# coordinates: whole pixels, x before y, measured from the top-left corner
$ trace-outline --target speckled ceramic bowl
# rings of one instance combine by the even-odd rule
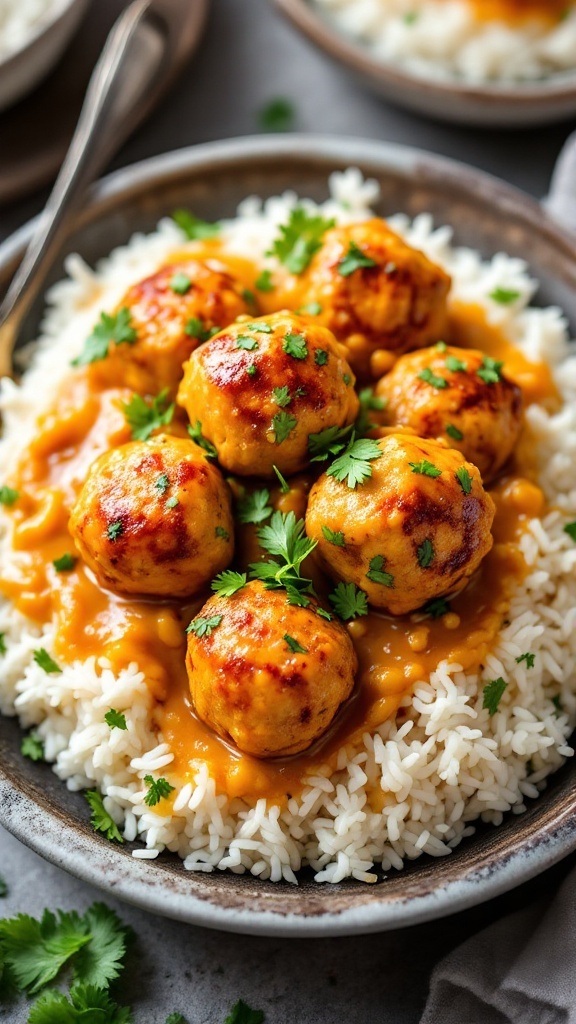
[[[373,54],[367,47],[347,36],[335,26],[308,0],[271,0],[308,39],[351,72],[370,89],[393,103],[441,120],[471,125],[498,127],[524,127],[558,121],[576,113],[576,70],[558,74],[534,82],[471,84],[416,75],[398,64],[384,61]]]
[[[519,817],[510,816],[499,828],[482,828],[449,857],[437,860],[424,857],[371,887],[355,882],[321,886],[304,875],[298,887],[225,873],[187,874],[178,858],[165,854],[153,863],[132,859],[130,843],[119,848],[93,833],[84,797],[69,792],[46,765],[32,763],[19,754],[21,734],[14,720],[0,719],[0,821],[16,836],[46,858],[87,881],[156,913],[220,929],[289,936],[337,935],[388,929],[446,915],[500,894],[544,870],[576,848],[576,763],[568,764],[551,778],[548,790]],[[561,305],[576,328],[576,235],[565,234],[533,200],[490,177],[453,162],[404,148],[351,140],[292,137],[276,139],[248,139],[198,147],[156,158],[117,173],[97,185],[76,222],[64,251],[77,250],[91,263],[127,239],[134,230],[152,230],[159,217],[185,204],[207,220],[232,215],[239,200],[252,192],[268,197],[289,187],[320,200],[326,196],[328,173],[354,164],[381,183],[380,213],[431,211],[437,223],[454,224],[456,242],[474,247],[487,255],[502,250],[529,260],[531,272],[543,282],[538,300]],[[4,290],[31,233],[28,225],[0,247],[0,295]],[[564,212],[563,181],[575,181],[567,160],[557,177],[557,201]],[[27,324],[27,335],[33,338],[41,311],[37,308]],[[51,281],[62,275],[61,258],[53,267]]]

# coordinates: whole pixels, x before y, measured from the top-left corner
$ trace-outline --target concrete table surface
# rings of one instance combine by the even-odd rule
[[[227,935],[165,921],[105,898],[138,935],[122,987],[122,1000],[133,1005],[136,1024],[163,1024],[168,1014],[179,1009],[192,1024],[221,1024],[238,997],[266,1011],[266,1024],[414,1024],[420,1019],[432,967],[446,952],[501,915],[538,899],[546,899],[576,861],[574,856],[540,878],[489,904],[435,923],[383,935],[325,940],[283,940]],[[422,119],[386,105],[366,92],[302,39],[272,11],[266,0],[214,0],[207,31],[199,51],[176,90],[124,147],[111,166],[115,168],[166,150],[199,142],[258,132],[258,112],[271,98],[286,97],[296,106],[296,130],[369,137],[414,145],[466,161],[500,176],[539,197],[546,193],[555,158],[574,124],[562,124],[539,130],[494,132],[452,127]],[[0,872],[9,885],[9,895],[0,902],[0,916],[23,912],[39,915],[44,907],[81,910],[103,895],[45,863],[0,829]],[[4,237],[40,209],[45,197],[42,193],[0,211],[0,238]],[[24,1004],[17,1004],[0,1015],[14,1024],[23,1024],[28,1017]],[[103,18],[122,8],[120,0],[95,0]]]

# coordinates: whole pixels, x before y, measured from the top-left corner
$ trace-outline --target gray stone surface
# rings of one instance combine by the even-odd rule
[[[238,997],[266,1011],[266,1024],[414,1024],[420,1017],[432,967],[445,952],[505,912],[550,894],[576,860],[575,856],[541,878],[490,904],[445,920],[404,931],[373,936],[327,940],[281,940],[227,935],[165,921],[107,899],[136,931],[137,939],[122,986],[122,998],[134,1006],[136,1024],[163,1024],[170,1011],[181,1010],[192,1024],[220,1024]],[[289,97],[297,108],[297,130],[379,138],[414,145],[461,159],[499,175],[538,196],[545,193],[555,159],[572,125],[566,124],[536,131],[498,133],[443,126],[399,111],[370,96],[296,35],[270,8],[266,0],[215,0],[205,40],[179,87],[114,160],[114,168],[178,146],[258,131],[257,112],[271,97]],[[46,864],[0,829],[0,871],[10,886],[9,896],[0,903],[1,916],[21,912],[39,914],[45,906],[82,909],[102,895]],[[41,208],[42,194],[0,212],[0,239]],[[0,1012],[12,1024],[24,1024],[28,1014],[21,1004]],[[120,0],[94,0],[104,8],[121,8]]]

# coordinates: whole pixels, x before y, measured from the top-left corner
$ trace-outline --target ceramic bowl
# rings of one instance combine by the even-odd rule
[[[398,64],[385,61],[377,57],[366,47],[343,34],[308,0],[271,0],[275,5],[308,39],[347,69],[366,86],[387,100],[421,114],[441,120],[470,125],[497,127],[524,127],[558,121],[576,113],[576,70],[555,75],[535,82],[513,83],[468,84],[460,81],[445,81],[413,74]]]
[[[321,886],[304,873],[299,887],[226,873],[198,874],[186,872],[178,858],[165,854],[152,863],[132,858],[130,844],[115,846],[92,831],[85,798],[67,790],[46,765],[34,763],[20,755],[21,734],[15,720],[0,719],[0,822],[39,854],[94,885],[154,912],[190,922],[227,930],[288,936],[336,935],[382,930],[436,918],[489,899],[534,876],[576,848],[576,758],[551,778],[547,791],[520,816],[508,817],[500,827],[481,828],[445,859],[423,858],[372,886],[354,882]],[[50,274],[51,282],[62,276],[62,256],[76,250],[91,263],[126,241],[133,231],[151,231],[160,217],[183,205],[210,220],[232,215],[239,200],[250,194],[273,195],[287,188],[319,200],[326,198],[328,173],[353,165],[380,182],[382,194],[377,211],[385,216],[401,209],[410,215],[429,210],[438,224],[454,224],[456,243],[474,247],[487,256],[501,250],[528,260],[531,272],[542,282],[538,301],[560,305],[576,328],[576,237],[564,233],[534,200],[490,177],[459,164],[411,149],[362,141],[292,136],[241,140],[201,146],[158,157],[109,176],[94,188]],[[29,224],[0,247],[0,296],[22,256],[30,231]],[[25,336],[34,337],[42,309],[35,309],[26,325]],[[557,177],[560,190],[566,186],[563,173]]]
[[[52,15],[48,15],[40,21],[29,37],[25,45],[0,62],[0,112],[10,106],[33,89],[55,66],[77,28],[88,7],[89,0],[63,0]]]

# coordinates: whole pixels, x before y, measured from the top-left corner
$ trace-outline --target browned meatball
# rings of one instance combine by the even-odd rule
[[[274,465],[287,476],[305,469],[309,463],[309,436],[331,426],[342,427],[354,422],[360,404],[354,390],[355,378],[345,358],[343,349],[328,330],[306,318],[287,311],[250,321],[235,323],[196,350],[187,362],[177,401],[185,408],[192,423],[200,422],[203,435],[215,446],[221,466],[241,475],[273,476]]]
[[[317,550],[329,573],[364,590],[371,604],[397,615],[411,612],[429,600],[458,590],[473,573],[492,546],[491,528],[495,510],[491,497],[484,491],[478,470],[457,452],[438,442],[405,434],[391,434],[377,442],[381,455],[371,462],[372,475],[354,489],[325,473],[311,490],[306,517],[306,531],[318,544]]]
[[[244,286],[216,259],[200,260],[191,258],[169,264],[132,286],[119,304],[119,309],[127,309],[129,313],[129,329],[135,332],[134,341],[111,345],[108,358],[92,364],[91,373],[96,377],[117,383],[121,382],[140,394],[155,394],[166,387],[174,394],[182,376],[184,363],[195,348],[215,330],[224,328],[239,316],[252,311],[246,300]]]
[[[401,357],[391,372],[380,381],[377,387],[377,395],[386,400],[386,418],[390,424],[411,427],[419,436],[442,438],[478,467],[484,482],[492,480],[512,453],[520,433],[522,422],[522,393],[520,388],[503,375],[500,364],[488,358],[480,351],[441,345]]]
[[[286,592],[279,590],[266,590],[261,582],[253,581],[229,598],[214,596],[206,603],[189,628],[188,639],[187,668],[193,704],[199,717],[224,738],[230,740],[242,751],[262,758],[294,754],[304,750],[326,730],[341,705],[352,691],[358,662],[349,635],[337,621],[328,621],[317,614],[313,602],[307,609],[288,604]]]
[[[440,339],[445,332],[447,320],[446,299],[451,283],[448,275],[421,252],[410,247],[378,217],[365,222],[331,229],[325,234],[322,247],[315,255],[303,279],[303,302],[318,302],[322,310],[319,318],[346,346],[350,363],[360,380],[370,379],[380,375],[376,353],[382,350],[400,353],[427,345]]]
[[[233,524],[229,489],[218,469],[207,461],[200,448],[188,440],[160,434],[148,442],[134,441],[102,454],[93,464],[71,515],[70,531],[84,559],[102,585],[120,593],[180,597],[197,595],[214,576],[228,565],[233,553]]]

